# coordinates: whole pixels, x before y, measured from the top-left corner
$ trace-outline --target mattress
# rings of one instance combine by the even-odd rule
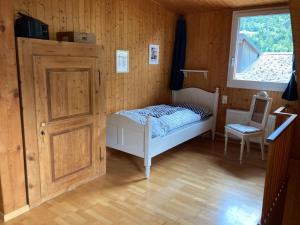
[[[181,106],[179,105],[162,105],[152,106],[142,109],[138,109],[126,111],[121,111],[117,113],[130,119],[141,125],[145,125],[150,122],[152,133],[152,138],[165,136],[172,131],[186,125],[205,120],[209,118],[212,114],[209,109],[199,106],[193,106],[185,104]]]

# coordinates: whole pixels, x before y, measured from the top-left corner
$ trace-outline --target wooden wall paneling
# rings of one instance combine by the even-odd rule
[[[121,6],[122,9],[123,7],[123,10],[121,10],[120,15],[122,19],[123,23],[120,32],[120,34],[128,34],[128,24],[129,23],[125,22],[129,20],[128,15],[129,17],[128,13],[129,7],[128,9],[129,2],[125,0]],[[130,79],[124,79],[123,84],[123,108],[128,108],[129,106],[128,102],[124,98],[125,96],[129,96],[128,92],[128,88],[130,85]],[[123,38],[121,44],[122,45],[126,47],[124,48],[128,48],[128,44],[129,45],[127,36],[123,36]]]
[[[80,31],[79,28],[79,1],[77,0],[71,0],[72,4],[72,12],[74,12],[70,16],[72,17],[67,20],[70,21],[71,24],[72,22],[73,30],[78,32]],[[53,32],[54,34],[54,31]]]
[[[73,24],[73,1],[71,0],[67,1],[66,2],[66,30],[72,30],[74,29]]]
[[[22,136],[19,98],[18,79],[17,75],[15,45],[13,25],[14,21],[13,6],[11,0],[0,0],[0,66],[1,70],[0,75],[0,122],[1,126],[0,133],[0,157],[1,161],[0,166],[0,220],[17,214],[19,209],[26,207],[26,198],[25,179]]]
[[[107,51],[106,59],[104,60],[108,60],[107,67],[108,65],[108,80],[111,80],[109,88],[109,95],[111,99],[110,103],[110,110],[115,111],[116,111],[117,106],[119,98],[118,91],[118,81],[114,71],[115,71],[115,64],[116,66],[115,55],[116,45],[115,36],[117,36],[113,33],[116,32],[117,27],[115,15],[115,6],[114,2],[116,1],[112,1],[106,5],[105,14],[107,11],[106,17],[107,19],[106,24],[110,23],[110,25],[107,31],[106,36],[105,44],[108,44],[108,49],[112,50],[108,52]],[[110,61],[113,66],[109,66],[109,61]],[[131,68],[128,69],[131,71]],[[130,60],[130,64],[131,66],[131,62]]]
[[[84,0],[75,0],[75,2],[79,2],[75,5],[78,7],[76,10],[78,14],[78,25],[77,29],[79,29],[79,32],[84,32],[85,30],[85,17],[84,13],[85,7]],[[76,29],[74,26],[74,30]],[[55,11],[55,9],[52,10]],[[54,32],[56,32],[55,30]]]
[[[88,0],[84,1],[84,9],[83,14],[84,12],[84,28],[85,32],[90,32],[90,23],[91,13],[90,2],[91,1]]]
[[[4,210],[4,206],[3,202],[2,191],[1,184],[0,186],[0,211],[3,215]],[[3,219],[2,217],[1,220]],[[0,181],[1,183],[1,179]]]
[[[59,13],[60,29],[62,31],[66,31],[67,29],[67,19],[66,4],[67,0],[59,0]]]
[[[129,22],[127,25],[125,22],[128,36],[126,38],[126,46],[131,49],[131,53],[132,55],[140,53],[138,50],[138,42],[139,44],[138,35],[138,31],[139,21],[136,14],[135,6],[131,4],[128,4],[128,12],[126,13],[126,17]],[[142,96],[137,91],[137,79],[140,79],[140,82],[142,82],[142,76],[139,77],[140,71],[140,67],[137,60],[132,60],[130,61],[131,71],[135,71],[132,75],[131,79],[126,79],[126,90],[127,88],[126,93],[128,93],[128,95],[132,101],[128,100],[126,102],[124,107],[133,108],[137,107],[136,103],[138,100],[137,96]],[[136,57],[140,58],[142,56],[138,55]]]
[[[45,21],[45,23],[48,23],[50,29],[49,32],[52,31],[49,35],[51,40],[55,38],[55,34],[54,32],[55,30],[59,30],[60,31],[59,15],[58,4],[58,2],[61,0],[52,0],[54,1],[50,1],[51,7],[50,6],[51,14],[51,18],[49,18],[49,22]],[[31,16],[35,16],[35,14],[31,14]],[[50,28],[51,26],[53,28]]]
[[[121,0],[118,2],[114,1],[113,6],[113,16],[115,25],[115,29],[113,30],[112,34],[114,37],[115,49],[123,49],[125,50],[129,48],[123,44],[123,37],[121,29],[122,29],[124,25],[124,21],[122,21],[122,16],[121,18],[122,12],[120,11],[124,8],[122,8],[123,0]],[[117,87],[115,91],[116,91],[117,94],[116,99],[117,99],[116,106],[116,110],[123,107],[123,100],[124,96],[123,95],[123,91],[124,87],[123,82],[127,77],[125,77],[129,74],[125,74],[125,75],[116,76]],[[132,53],[130,50],[129,54],[131,55]]]
[[[202,88],[206,90],[212,91],[219,86],[221,95],[228,95],[228,104],[226,105],[219,103],[219,110],[217,124],[217,131],[223,133],[226,116],[226,109],[228,108],[248,110],[250,108],[250,104],[253,94],[257,93],[257,90],[251,90],[232,88],[227,88],[227,79],[229,56],[231,32],[232,14],[232,9],[220,10],[187,15],[188,39],[186,68],[193,69],[205,69],[209,70],[208,81],[196,74],[190,75],[185,81],[185,86],[188,87],[194,86]],[[282,92],[267,92],[272,96],[273,100],[272,108],[275,109],[283,105],[288,104],[297,109],[298,103],[288,102],[281,99]]]
[[[148,45],[152,42],[156,42],[153,37],[158,30],[158,35],[161,39],[167,33],[171,33],[173,38],[174,30],[174,26],[166,26],[163,24],[174,24],[176,15],[160,8],[157,11],[156,8],[150,8],[157,5],[150,2],[131,1],[112,1],[106,3],[106,17],[110,24],[109,28],[106,29],[106,58],[108,67],[105,68],[108,74],[108,88],[107,92],[108,104],[108,114],[124,108],[135,108],[157,103],[157,99],[154,94],[160,91],[159,86],[155,84],[157,77],[169,77],[169,73],[165,73],[162,68],[169,68],[171,64],[152,65],[148,65]],[[130,50],[130,72],[127,74],[119,75],[115,73],[115,50],[118,48]],[[166,57],[170,62],[173,47],[173,43],[168,43],[165,48],[168,53]],[[170,101],[170,92],[165,89],[163,98]],[[168,86],[168,79],[165,79],[164,87]],[[162,39],[157,43],[163,46]],[[155,17],[149,22],[147,18]],[[156,11],[154,16],[150,13]],[[160,16],[158,11],[162,12]],[[159,27],[162,27],[160,32]],[[160,68],[157,70],[154,68]]]

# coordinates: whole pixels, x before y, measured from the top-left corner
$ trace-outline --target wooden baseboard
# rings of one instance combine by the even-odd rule
[[[29,211],[29,205],[27,205],[14,211],[6,214],[0,213],[0,220],[4,221],[5,222],[6,222],[28,211]]]

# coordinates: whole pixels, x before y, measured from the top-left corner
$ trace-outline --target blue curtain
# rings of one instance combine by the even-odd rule
[[[182,89],[183,85],[184,77],[184,73],[179,70],[184,69],[185,64],[186,44],[186,22],[184,18],[180,17],[177,22],[176,33],[174,48],[173,53],[173,58],[171,72],[171,76],[170,89],[173,90],[178,90]]]
[[[293,62],[293,70],[292,75],[287,87],[282,96],[282,100],[283,99],[290,101],[297,101],[298,99],[297,81],[296,74],[296,62],[295,57],[294,55]]]

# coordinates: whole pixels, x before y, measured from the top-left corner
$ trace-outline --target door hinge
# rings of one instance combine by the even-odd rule
[[[98,86],[101,87],[101,71],[99,69],[97,75],[98,73]]]
[[[102,149],[100,145],[100,161],[101,163],[104,159],[103,155],[102,154]]]

